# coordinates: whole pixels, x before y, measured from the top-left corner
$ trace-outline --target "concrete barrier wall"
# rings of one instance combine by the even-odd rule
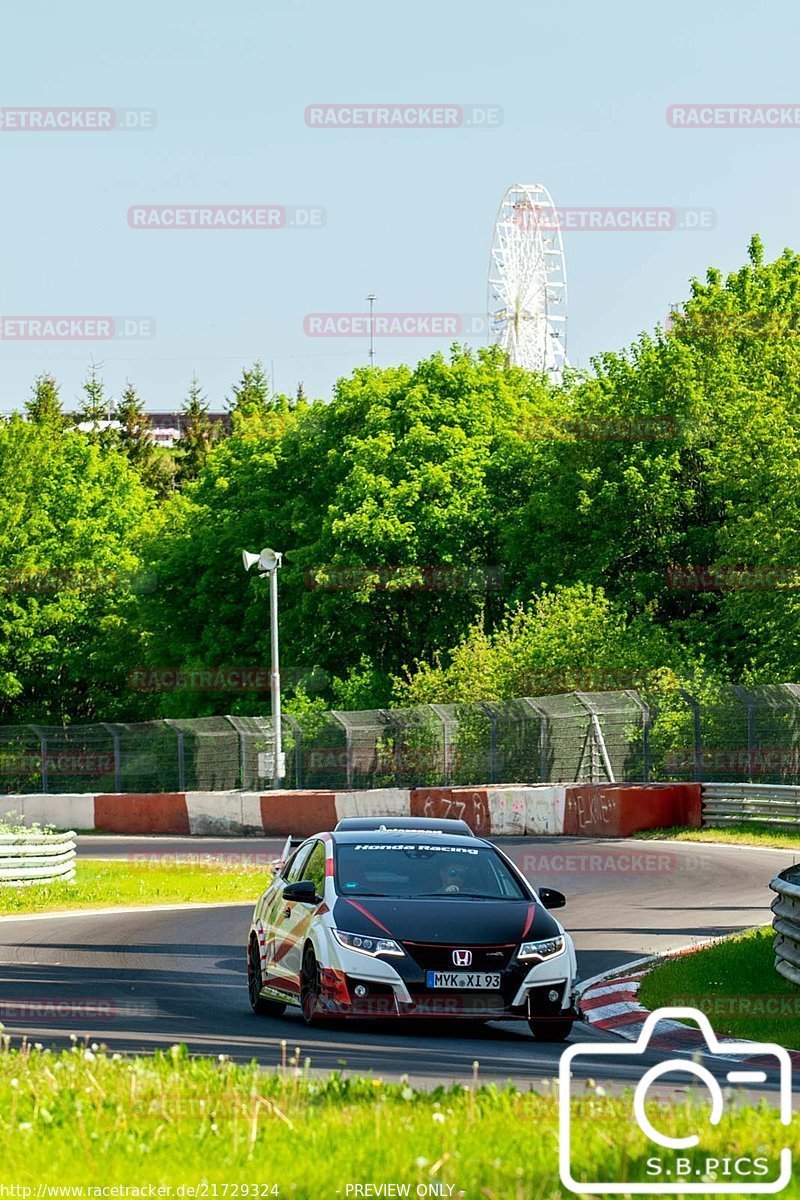
[[[639,785],[599,785],[579,784],[401,789],[394,788],[365,791],[194,792],[154,794],[51,795],[8,796],[0,798],[0,813],[20,813],[26,823],[50,824],[61,829],[93,830],[130,834],[162,834],[206,836],[304,836],[332,828],[340,818],[355,816],[417,816],[464,819],[479,835],[520,836],[626,837],[640,830],[673,826],[697,828],[701,825],[701,785],[690,783]]]
[[[653,784],[649,785],[571,785],[567,791],[563,831],[566,836],[625,837],[643,830],[676,826],[698,828],[701,823],[700,784]]]

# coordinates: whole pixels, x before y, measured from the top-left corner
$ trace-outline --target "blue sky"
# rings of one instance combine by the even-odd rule
[[[498,202],[512,182],[545,182],[559,206],[691,206],[715,209],[715,227],[701,232],[578,232],[567,235],[570,361],[585,366],[592,354],[627,344],[686,294],[688,278],[713,264],[729,271],[743,263],[750,234],[760,231],[770,257],[797,243],[800,129],[684,131],[667,126],[666,108],[678,102],[800,102],[796,71],[800,22],[795,5],[778,0],[759,10],[738,0],[646,6],[639,3],[490,6],[471,1],[325,4],[318,0],[244,0],[229,8],[203,0],[111,5],[44,3],[5,10],[0,48],[0,106],[112,106],[156,109],[157,125],[151,132],[69,133],[0,132],[0,213],[5,234],[0,275],[0,315],[146,315],[155,323],[155,337],[136,341],[42,342],[0,340],[0,410],[20,406],[38,370],[55,372],[71,408],[90,359],[99,361],[112,394],[131,378],[152,409],[176,408],[194,370],[218,410],[242,366],[258,357],[274,367],[277,388],[328,397],[335,379],[367,359],[365,340],[309,338],[302,328],[306,312],[357,312],[373,290],[380,311],[471,313],[483,311],[489,245]],[[310,103],[479,103],[503,108],[503,123],[492,130],[337,130],[308,128],[303,112]],[[326,211],[325,227],[309,230],[135,230],[126,219],[135,204],[269,204],[318,206]],[[446,339],[380,339],[375,350],[378,365],[417,359],[447,345]]]

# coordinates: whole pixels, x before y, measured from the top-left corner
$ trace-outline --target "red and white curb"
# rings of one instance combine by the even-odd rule
[[[669,958],[685,955],[701,949],[717,939],[709,939],[659,955],[636,961],[616,970],[586,981],[579,992],[579,1004],[586,1024],[631,1041],[637,1041],[651,1012],[639,1002],[638,997],[642,981],[650,970]],[[705,1036],[700,1030],[671,1019],[664,1019],[657,1024],[655,1036],[650,1039],[648,1048],[673,1053],[678,1052],[707,1054],[709,1048]],[[775,1068],[775,1060],[771,1057],[748,1059],[751,1065]],[[793,1070],[800,1068],[800,1051],[788,1051]],[[720,1047],[738,1045],[734,1039],[720,1038]]]

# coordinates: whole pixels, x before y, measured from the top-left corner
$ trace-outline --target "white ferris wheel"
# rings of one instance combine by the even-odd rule
[[[558,381],[566,362],[567,306],[566,266],[558,212],[547,189],[541,184],[516,185],[509,188],[501,202],[495,226],[490,258],[488,286],[488,312],[491,339],[504,348],[512,364],[546,374]]]

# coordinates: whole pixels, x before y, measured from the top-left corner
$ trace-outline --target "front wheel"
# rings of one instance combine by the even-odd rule
[[[574,1021],[570,1019],[560,1020],[553,1020],[529,1018],[528,1022],[530,1029],[537,1041],[559,1043],[566,1041],[572,1030]]]
[[[305,1022],[309,1026],[321,1024],[320,1009],[321,983],[319,966],[313,948],[310,944],[306,946],[303,956],[300,983],[300,1000],[302,1015]]]
[[[248,955],[248,991],[251,1008],[255,1014],[262,1016],[280,1017],[286,1009],[286,1004],[264,998],[260,995],[263,985],[260,955],[257,939],[253,938],[250,943]]]

